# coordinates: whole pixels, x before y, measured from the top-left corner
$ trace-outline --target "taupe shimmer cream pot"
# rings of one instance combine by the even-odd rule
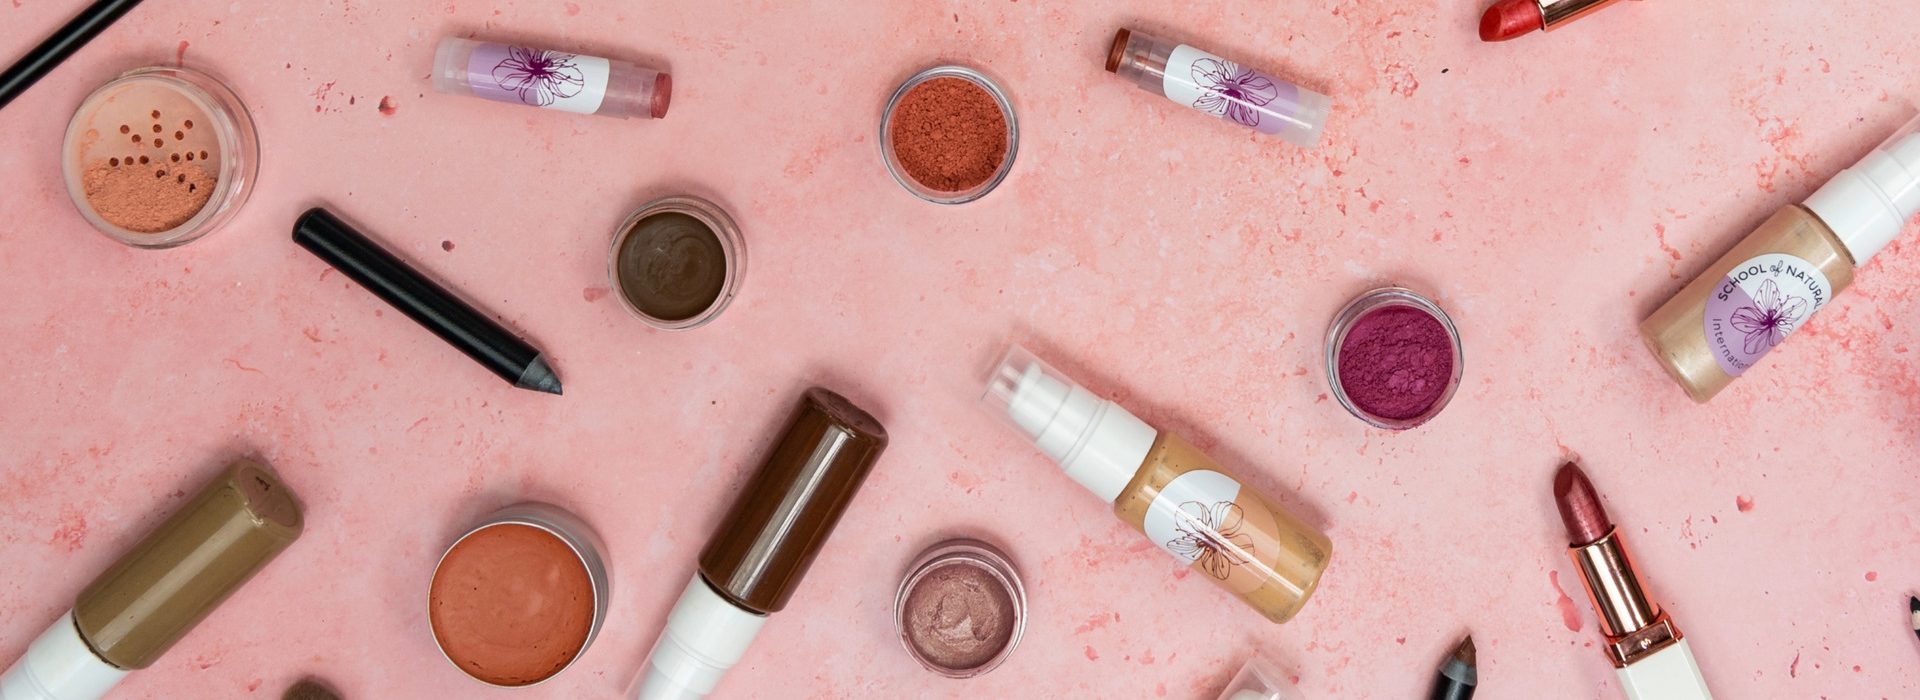
[[[687,196],[673,196],[646,204],[625,221],[614,234],[609,267],[610,283],[627,309],[647,324],[666,330],[687,330],[704,326],[722,313],[735,295],[746,264],[746,249],[737,225],[726,212],[708,200]]]
[[[523,503],[498,511],[454,542],[436,567],[429,593],[429,621],[436,643],[450,662],[476,680],[499,687],[523,687],[537,684],[559,674],[585,653],[604,622],[609,600],[609,580],[598,539],[581,520],[555,506],[538,503]]]
[[[951,678],[962,679],[981,675],[999,666],[1016,648],[1024,631],[1026,604],[1023,585],[1009,559],[997,549],[979,540],[959,539],[939,543],[919,556],[908,569],[896,595],[894,618],[897,631],[908,654],[930,671]]]

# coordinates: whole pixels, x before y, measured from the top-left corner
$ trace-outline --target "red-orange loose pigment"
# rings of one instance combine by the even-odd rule
[[[962,78],[940,77],[920,83],[903,95],[893,110],[889,138],[898,161],[908,177],[930,189],[945,192],[960,192],[979,186],[995,176],[1008,154],[1008,132],[1006,120],[996,99],[982,87]]]

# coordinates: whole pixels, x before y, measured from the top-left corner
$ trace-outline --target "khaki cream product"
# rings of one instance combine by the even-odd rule
[[[1110,401],[1100,398],[1016,345],[1001,360],[983,399],[994,412],[1005,417],[1079,483],[1113,505],[1114,513],[1184,564],[1233,593],[1272,622],[1281,623],[1293,618],[1313,593],[1330,558],[1331,544],[1327,537],[1274,504],[1178,435],[1157,430]]]
[[[7,700],[91,700],[103,696],[129,672],[151,666],[155,661],[299,536],[304,525],[300,507],[293,494],[267,466],[244,459],[235,463],[84,589],[72,609],[30,645],[25,655],[0,677],[0,698]]]
[[[1907,220],[1920,212],[1920,121],[1917,117],[1854,166],[1841,173],[1801,204],[1786,206],[1730,250],[1643,322],[1640,329],[1649,349],[1694,401],[1705,403],[1754,366],[1854,281],[1855,271],[1897,237]]]
[[[699,558],[698,570],[669,615],[667,623],[628,695],[645,700],[692,700],[710,694],[728,669],[740,660],[769,615],[783,609],[888,442],[886,431],[872,416],[835,393],[819,388],[807,390],[796,412],[760,469],[753,475]]]

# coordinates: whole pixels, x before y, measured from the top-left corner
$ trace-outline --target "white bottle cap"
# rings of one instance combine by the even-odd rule
[[[116,667],[99,658],[80,634],[71,612],[64,614],[28,647],[25,654],[0,676],[0,700],[96,700],[102,697],[130,672]]]
[[[631,700],[697,700],[710,694],[727,671],[740,660],[766,621],[766,617],[740,608],[714,590],[700,575],[696,574],[670,613],[667,623],[628,695]]]
[[[1916,118],[1871,152],[1855,166],[1843,171],[1809,198],[1804,205],[1825,223],[1845,245],[1857,265],[1863,265],[1897,236],[1911,217],[1920,212],[1920,118]]]
[[[1156,430],[1111,401],[1101,399],[1016,344],[1003,357],[989,381],[983,400],[996,414],[1004,416],[1033,441],[1040,450],[1062,466],[1067,475],[1109,503],[1118,498],[1146,458],[1157,436]]]

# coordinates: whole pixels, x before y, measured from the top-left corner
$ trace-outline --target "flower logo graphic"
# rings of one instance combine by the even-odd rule
[[[515,46],[509,48],[507,58],[495,66],[492,76],[501,89],[517,94],[523,103],[543,107],[553,104],[556,100],[571,98],[580,94],[585,86],[585,77],[574,61],[576,55]]]
[[[1773,280],[1766,280],[1761,285],[1750,306],[1743,306],[1731,313],[1730,326],[1745,334],[1744,348],[1747,355],[1760,355],[1784,340],[1806,313],[1807,299],[1783,294]]]
[[[1230,61],[1205,58],[1194,61],[1190,70],[1195,84],[1206,93],[1195,101],[1192,107],[1236,122],[1249,127],[1258,127],[1261,111],[1255,108],[1266,105],[1278,96],[1279,91],[1272,79]]]
[[[1241,507],[1231,501],[1221,501],[1208,504],[1196,501],[1189,501],[1181,504],[1178,510],[1175,527],[1180,536],[1166,544],[1167,550],[1194,561],[1199,568],[1217,579],[1225,580],[1230,576],[1233,567],[1246,564],[1253,553],[1253,538],[1241,532],[1244,522],[1244,515]]]

